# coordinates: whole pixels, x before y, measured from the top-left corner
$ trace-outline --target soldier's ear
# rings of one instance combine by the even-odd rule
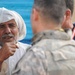
[[[73,28],[72,19],[71,10],[69,9],[67,9],[65,13],[64,18],[62,24],[62,28],[65,28],[63,29],[68,28]]]
[[[66,19],[71,19],[72,15],[71,14],[71,10],[69,9],[67,9],[65,15],[66,15]]]
[[[38,20],[39,16],[38,12],[34,7],[32,11],[33,17],[33,18],[35,21]]]

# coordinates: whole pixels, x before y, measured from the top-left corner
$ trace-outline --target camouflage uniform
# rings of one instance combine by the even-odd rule
[[[13,75],[75,75],[75,43],[72,39],[71,41],[71,38],[66,32],[57,30],[53,31],[55,30],[52,30],[48,31],[42,32],[34,36],[32,45],[34,45],[31,48],[27,49],[26,53],[25,54],[16,66],[12,74]]]

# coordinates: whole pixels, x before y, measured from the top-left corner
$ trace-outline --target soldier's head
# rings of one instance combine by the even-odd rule
[[[34,0],[34,3],[32,13],[31,20],[32,24],[33,32],[36,33],[43,30],[47,30],[51,28],[52,27],[56,27],[60,26],[61,22],[62,23],[64,16],[64,15],[66,11],[66,4],[64,0]],[[55,26],[52,26],[53,25]]]

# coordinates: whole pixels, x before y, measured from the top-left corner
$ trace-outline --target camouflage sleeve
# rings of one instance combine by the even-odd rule
[[[45,62],[46,64],[44,52],[39,50],[39,51],[35,49],[34,50],[30,50],[26,52],[26,53],[23,57],[15,68],[15,69],[12,73],[12,75],[46,75],[46,70],[45,65],[46,67]]]

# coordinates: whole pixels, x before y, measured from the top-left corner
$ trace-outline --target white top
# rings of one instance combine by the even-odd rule
[[[8,63],[7,74],[5,75],[11,75],[12,70],[13,70],[17,63],[24,54],[25,53],[27,48],[31,46],[30,45],[21,43],[22,42],[18,42],[18,47],[19,47],[16,51],[14,55],[10,57],[6,60],[4,61]]]

